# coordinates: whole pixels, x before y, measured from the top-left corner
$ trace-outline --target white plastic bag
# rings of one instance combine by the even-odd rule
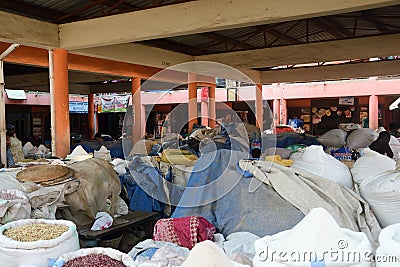
[[[353,185],[352,177],[348,167],[344,164],[331,156],[325,153],[322,146],[318,146],[312,145],[312,146],[305,148],[299,157],[291,157],[294,162],[291,168],[296,168],[304,170],[337,183],[343,186],[351,189]]]
[[[376,252],[376,267],[398,267],[400,262],[400,223],[398,224],[391,225],[385,228],[380,232],[379,239],[380,246],[378,248]]]
[[[359,190],[362,197],[368,202],[375,214],[381,226],[385,227],[393,224],[400,223],[400,171],[395,170],[381,173],[367,179],[362,182],[359,186]]]
[[[0,266],[4,267],[27,266],[48,266],[49,261],[52,259],[56,259],[64,253],[79,250],[79,242],[78,235],[75,224],[69,221],[62,220],[26,219],[12,222],[0,227]],[[21,226],[28,224],[51,224],[64,225],[70,227],[67,231],[57,238],[50,240],[42,240],[31,242],[20,242],[9,238],[3,235],[3,233],[6,229]]]
[[[31,214],[31,206],[29,202],[29,199],[27,195],[21,191],[13,189],[15,190],[1,190],[0,195],[11,195],[17,198],[9,200],[0,198],[0,223],[5,224],[9,222],[18,220],[23,219],[29,219]]]
[[[327,266],[331,267],[340,266],[371,266],[371,260],[363,255],[373,252],[371,246],[365,233],[352,231],[344,228],[340,228],[330,214],[324,208],[315,208],[308,213],[294,228],[276,234],[271,236],[266,236],[256,241],[255,242],[256,255],[253,260],[254,267],[302,266],[311,266],[312,261],[320,264],[316,266]],[[341,255],[356,255],[356,257],[342,260]]]
[[[96,215],[95,219],[96,219],[91,228],[92,231],[97,231],[106,229],[112,226],[113,222],[113,219],[108,213],[104,212],[98,212]]]
[[[353,174],[353,179],[355,183],[360,183],[365,180],[375,176],[382,173],[389,171],[394,171],[396,168],[396,162],[388,157],[370,149],[366,148],[364,151],[364,155],[357,160],[354,164],[351,170],[352,176]]]
[[[66,253],[60,256],[57,260],[53,265],[53,267],[61,267],[67,262],[70,260],[80,257],[85,256],[92,254],[103,254],[108,256],[111,258],[121,262],[127,267],[136,267],[132,258],[128,255],[117,250],[111,248],[93,247],[95,248],[91,248],[81,249],[74,252]]]
[[[319,142],[323,145],[329,147],[338,147],[338,148],[342,147],[346,145],[346,142],[347,132],[341,129],[332,129],[317,138],[318,142]]]

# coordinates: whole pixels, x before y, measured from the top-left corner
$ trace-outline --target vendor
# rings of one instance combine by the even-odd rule
[[[372,143],[369,147],[370,149],[375,151],[383,155],[385,155],[391,158],[393,158],[393,152],[389,145],[389,142],[391,137],[390,133],[386,131],[382,131],[379,135],[378,139]]]
[[[16,129],[14,125],[12,124],[8,124],[7,127],[7,137],[9,145],[10,150],[12,154],[14,162],[16,163],[22,161],[24,158],[24,156],[22,148],[22,143],[16,136]]]

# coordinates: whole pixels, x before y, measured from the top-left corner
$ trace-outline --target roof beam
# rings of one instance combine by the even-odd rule
[[[157,47],[163,49],[179,52],[177,53],[183,53],[191,55],[207,54],[209,51],[199,48],[192,47],[184,44],[175,42],[167,39],[154,39],[156,40],[151,40],[143,42],[143,44]]]
[[[0,12],[0,41],[30,45],[42,47],[58,47],[58,28],[56,24],[49,23],[1,11]]]
[[[398,0],[333,0],[329,1],[311,0],[300,1],[284,0],[279,1],[271,0],[260,1],[256,0],[250,0],[244,5],[242,0],[200,0],[165,6],[128,13],[63,24],[59,25],[60,35],[60,48],[76,49],[139,41],[221,30],[250,26],[260,25],[307,18],[337,14],[398,4]],[[102,34],[98,34],[100,30]]]
[[[217,62],[238,68],[260,68],[268,66],[276,66],[298,64],[302,64],[353,59],[360,59],[374,57],[383,57],[393,55],[397,55],[399,52],[400,34],[386,35],[351,39],[312,43],[287,46],[258,49],[246,51],[241,51],[207,55],[199,56],[195,56],[193,60],[202,61],[212,61]]]
[[[105,59],[124,62],[159,68],[164,68],[178,64],[194,60],[192,56],[162,49],[139,44],[129,43],[127,44],[123,44],[77,50],[71,51],[71,53]]]
[[[305,82],[316,81],[333,80],[355,78],[364,78],[376,76],[396,75],[400,73],[400,60],[393,60],[391,61],[382,61],[363,63],[355,63],[335,65],[331,65],[315,67],[286,69],[281,70],[263,71],[261,73],[261,79],[263,84],[289,82]]]

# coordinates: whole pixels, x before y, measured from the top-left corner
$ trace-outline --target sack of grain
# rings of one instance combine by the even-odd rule
[[[337,147],[339,148],[346,145],[346,142],[347,132],[341,129],[333,129],[329,131],[318,137],[317,140],[323,145],[329,147]]]
[[[350,149],[354,149],[365,148],[372,144],[378,137],[378,133],[371,129],[366,128],[363,128],[355,130],[348,135],[347,140],[347,145]]]
[[[50,259],[56,259],[64,253],[79,250],[79,240],[75,224],[69,221],[61,220],[27,219],[8,223],[0,227],[0,265],[3,267],[28,266],[48,266]]]
[[[128,255],[112,248],[107,248],[95,247],[91,248],[81,249],[77,251],[72,252],[61,255],[53,265],[53,267],[61,267],[78,266],[82,267],[89,266],[102,266],[125,267],[136,267],[136,266],[132,258]]]
[[[376,263],[376,267],[394,267],[399,265],[400,259],[400,242],[399,238],[400,232],[400,223],[392,225],[385,228],[380,232],[379,239],[380,246],[377,249],[376,253],[377,259],[379,258]]]
[[[27,195],[21,191],[13,189],[14,190],[0,190],[0,223],[3,224],[13,221],[24,219],[29,219],[31,214],[31,206],[29,202],[29,199]]]

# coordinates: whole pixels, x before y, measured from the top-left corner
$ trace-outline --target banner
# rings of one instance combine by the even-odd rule
[[[70,101],[69,104],[69,112],[72,113],[88,113],[88,103],[86,102]]]
[[[130,95],[117,95],[113,96],[101,96],[100,99],[101,104],[98,107],[98,113],[119,112],[126,112],[129,100]]]
[[[121,96],[115,96],[115,112],[126,112],[129,99],[130,96],[128,95],[123,95]]]
[[[115,112],[115,98],[111,96],[107,96],[107,97],[104,96],[100,98],[101,102],[101,110],[100,108],[99,113],[114,112]]]

